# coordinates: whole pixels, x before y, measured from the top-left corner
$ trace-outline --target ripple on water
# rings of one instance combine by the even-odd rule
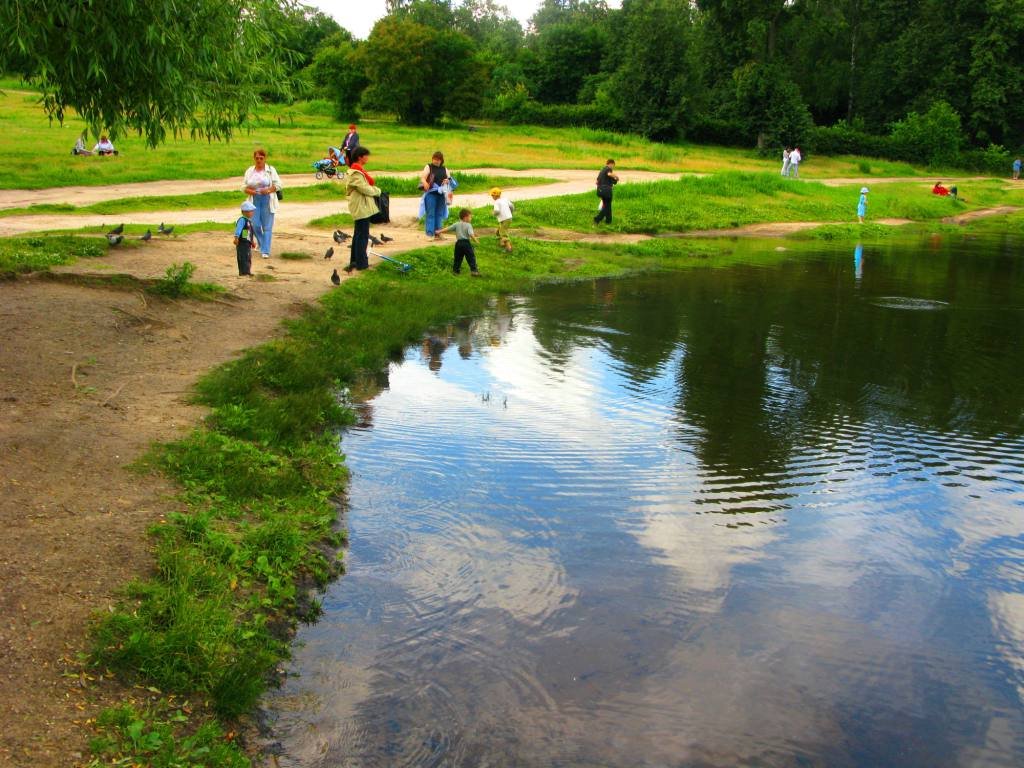
[[[949,303],[944,301],[907,297],[889,296],[875,298],[871,303],[881,308],[918,311],[931,311],[945,309],[949,307]]]

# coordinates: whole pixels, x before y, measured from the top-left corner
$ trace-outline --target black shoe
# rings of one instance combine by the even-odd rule
[[[343,271],[347,273],[351,273],[355,268],[355,265],[350,263],[345,268],[344,266]]]

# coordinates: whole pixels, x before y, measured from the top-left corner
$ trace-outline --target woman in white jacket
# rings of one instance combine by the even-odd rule
[[[266,258],[270,257],[274,219],[278,206],[278,193],[281,188],[281,180],[275,168],[266,163],[266,150],[260,147],[253,152],[254,164],[245,171],[243,190],[248,195],[247,200],[256,206],[256,210],[252,218],[253,228],[260,247],[261,257]]]

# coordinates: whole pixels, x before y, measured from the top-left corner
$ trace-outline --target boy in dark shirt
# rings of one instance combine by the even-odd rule
[[[256,208],[252,202],[244,201],[241,206],[242,216],[237,220],[234,232],[234,243],[236,247],[236,254],[239,276],[251,276],[251,251],[256,243],[255,233],[251,219]]]

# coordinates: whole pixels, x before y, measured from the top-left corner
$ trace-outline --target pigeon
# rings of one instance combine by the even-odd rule
[[[390,237],[385,234],[381,233],[380,238],[380,240],[384,242],[385,243],[391,242],[395,239],[392,237]]]
[[[374,246],[381,246],[384,242],[371,234],[370,233],[369,238],[371,242]]]
[[[165,227],[162,221],[157,231],[162,234],[169,234],[173,231],[174,227],[173,226],[169,227]]]
[[[333,247],[329,247],[325,253],[323,258],[326,260],[331,259],[334,253],[334,249]]]
[[[108,235],[114,236],[122,234],[124,230],[124,225],[123,223],[116,227],[109,232],[108,231]]]
[[[336,244],[340,244],[344,243],[349,237],[348,234],[340,230],[336,230],[333,234],[333,238]]]
[[[338,273],[337,269],[334,269],[331,276],[331,282],[335,285],[340,285],[341,279]]]
[[[123,236],[119,234],[108,234],[107,239],[110,246],[115,246],[120,244],[123,240]]]
[[[145,230],[147,231],[139,238],[143,241],[147,241],[151,240],[152,236],[152,233],[150,229]]]

